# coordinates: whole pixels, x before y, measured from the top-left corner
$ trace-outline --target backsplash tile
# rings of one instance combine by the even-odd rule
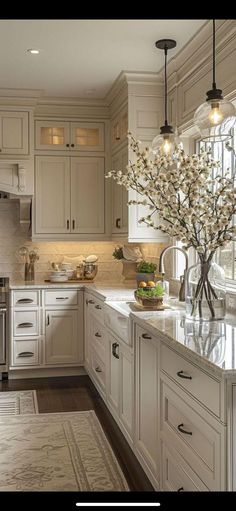
[[[39,250],[39,260],[35,265],[35,276],[36,280],[43,280],[49,276],[49,261],[61,262],[65,255],[72,257],[82,255],[87,256],[94,253],[98,256],[98,273],[95,281],[123,281],[122,272],[122,263],[112,257],[112,253],[117,245],[127,244],[127,239],[120,239],[115,241],[89,242],[31,242],[29,235],[27,223],[20,225],[19,220],[19,202],[15,200],[4,202],[3,199],[0,203],[0,275],[8,276],[13,280],[22,280],[24,277],[24,264],[17,252],[20,247],[24,245],[30,248],[37,247]],[[140,245],[143,255],[145,259],[158,263],[160,252],[164,248],[164,244],[149,243]]]

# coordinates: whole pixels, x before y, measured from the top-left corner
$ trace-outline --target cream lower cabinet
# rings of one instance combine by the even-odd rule
[[[71,288],[67,288],[63,287],[62,289],[31,289],[15,290],[11,292],[10,301],[11,302],[10,311],[11,318],[10,325],[10,370],[43,368],[68,367],[84,365],[83,314],[83,291]]]
[[[152,335],[145,330],[138,326],[136,330],[135,361],[135,371],[136,375],[135,386],[135,451],[138,458],[155,488],[159,489],[160,473],[159,433],[158,429],[159,419],[159,389],[158,374],[159,352],[159,347]]]
[[[132,349],[124,344],[119,338],[115,337],[108,331],[108,364],[107,387],[107,399],[108,405],[113,414],[129,442],[133,443],[133,411],[134,401],[133,397],[134,393],[133,360],[133,356]]]
[[[79,362],[78,337],[77,314],[77,310],[46,310],[45,313],[46,324],[45,329],[45,363],[50,365],[57,364],[70,364]]]
[[[105,228],[104,183],[104,158],[100,157],[73,157],[41,156],[36,158],[36,170],[35,211],[34,209],[35,219],[34,224],[35,236],[44,237],[52,239],[62,239],[66,240],[75,239],[81,235],[104,235]]]

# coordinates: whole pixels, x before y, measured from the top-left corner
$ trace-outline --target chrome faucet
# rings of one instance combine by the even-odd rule
[[[184,275],[180,275],[180,282],[181,284],[179,292],[179,301],[185,301],[185,288],[186,274],[188,267],[188,256],[187,252],[183,249],[174,245],[172,246],[167,247],[161,252],[160,256],[159,265],[159,272],[163,275],[165,274],[164,265],[164,257],[166,253],[170,250],[178,250],[182,252],[184,254],[185,258],[185,264]]]

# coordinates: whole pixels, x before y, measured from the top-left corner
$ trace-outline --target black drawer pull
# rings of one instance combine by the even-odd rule
[[[100,338],[103,336],[98,332],[96,332],[95,335],[96,337]]]
[[[34,324],[30,322],[25,322],[18,324],[17,327],[20,328],[30,328],[34,326]]]
[[[142,334],[142,338],[145,339],[152,339],[152,337],[147,334],[143,333],[145,334]]]
[[[177,427],[180,432],[185,434],[192,435],[192,432],[187,431],[183,429],[184,424],[182,423],[177,426]]]
[[[91,299],[86,302],[89,304],[94,304],[95,302]]]
[[[120,345],[116,342],[112,344],[112,354],[115,358],[119,359],[119,355],[118,355],[117,351],[116,351],[119,346]]]
[[[69,299],[69,297],[56,297],[56,300],[65,300]]]
[[[102,370],[98,365],[95,369],[96,372],[101,373],[102,371]]]
[[[99,305],[96,305],[95,308],[101,310],[103,308]]]
[[[17,303],[31,303],[35,300],[28,298],[25,298],[17,300]]]
[[[33,357],[34,355],[34,353],[32,352],[22,352],[18,354],[17,357],[18,358],[26,358]]]
[[[177,492],[181,492],[185,490],[183,489],[185,488],[181,487],[177,490]]]
[[[119,218],[117,218],[115,224],[116,224],[116,228],[121,228],[120,221],[121,223],[121,219]]]
[[[190,379],[191,381],[192,377],[188,375],[187,374],[186,376],[182,370],[177,372],[177,376],[184,379]]]

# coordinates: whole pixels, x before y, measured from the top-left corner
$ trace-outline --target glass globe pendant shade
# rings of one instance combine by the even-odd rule
[[[236,110],[233,104],[225,99],[217,99],[206,100],[204,104],[200,105],[196,111],[194,117],[194,122],[201,136],[201,140],[208,142],[213,142],[226,141],[230,139],[232,135],[230,131],[234,125],[236,121]]]
[[[173,153],[178,142],[177,143],[176,135],[173,131],[173,130],[172,126],[166,124],[160,128],[160,134],[155,137],[152,142],[152,149],[154,153],[157,152],[164,156],[167,156],[173,154]]]

